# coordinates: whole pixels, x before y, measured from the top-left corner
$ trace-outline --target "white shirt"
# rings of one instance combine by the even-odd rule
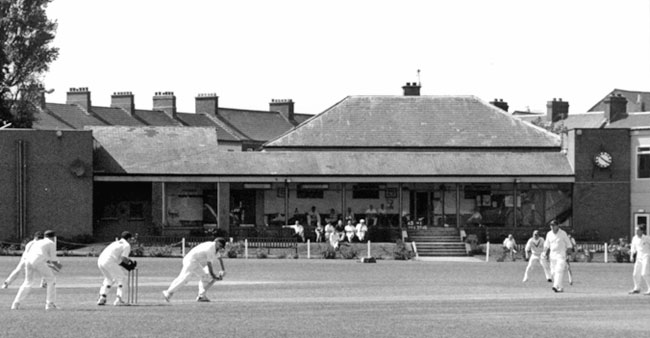
[[[546,239],[544,243],[544,249],[550,249],[550,259],[566,259],[566,250],[572,248],[572,245],[565,231],[559,228],[557,234],[552,232],[552,230],[547,233]]]
[[[48,238],[44,238],[36,241],[31,246],[25,258],[26,261],[34,263],[39,262],[43,262],[49,260],[54,260],[56,257],[56,246],[53,240]]]
[[[367,225],[364,223],[358,223],[356,226],[356,233],[359,234],[365,234],[368,230]]]
[[[525,248],[525,251],[531,251],[532,255],[534,255],[538,256],[542,254],[544,250],[544,241],[545,240],[540,237],[539,236],[536,240],[535,237],[531,237],[528,241]]]
[[[515,248],[516,243],[513,237],[511,240],[509,237],[504,240],[503,245],[504,246],[510,250]]]
[[[631,254],[637,254],[637,260],[642,258],[646,259],[650,257],[650,236],[643,235],[640,237],[634,236],[631,242],[630,250]]]
[[[22,260],[24,260],[34,243],[38,240],[36,239],[33,240],[29,242],[25,245],[25,248],[21,257]]]
[[[209,242],[204,242],[191,249],[184,258],[184,262],[191,263],[197,263],[202,266],[206,266],[208,262],[213,262],[217,257],[216,248],[216,244],[213,240]]]
[[[350,224],[349,224],[345,226],[345,232],[348,234],[353,234],[355,232],[356,228]]]
[[[127,240],[122,238],[109,244],[101,253],[98,259],[100,261],[106,262],[111,261],[117,264],[122,263],[122,257],[128,257],[130,253],[131,247]]]

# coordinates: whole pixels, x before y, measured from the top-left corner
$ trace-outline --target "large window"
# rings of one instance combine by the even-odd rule
[[[638,147],[637,152],[638,171],[637,177],[641,179],[646,178],[650,178],[650,147]]]

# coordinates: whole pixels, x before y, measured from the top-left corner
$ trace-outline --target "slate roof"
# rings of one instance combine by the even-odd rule
[[[650,92],[634,91],[625,90],[621,89],[614,89],[606,95],[599,101],[590,109],[587,111],[592,112],[601,111],[605,111],[605,105],[604,101],[609,97],[613,95],[615,96],[619,95],[624,96],[627,100],[627,112],[642,112],[650,110]]]
[[[294,114],[294,119],[297,123],[298,125],[302,123],[310,118],[314,116],[315,115],[303,114]]]
[[[136,109],[134,113],[135,117],[143,121],[146,125],[153,126],[181,126],[181,123],[173,119],[168,115],[162,111],[144,110]]]
[[[650,112],[638,112],[634,113],[628,113],[628,116],[624,119],[615,121],[607,125],[606,128],[627,128],[650,127]]]
[[[177,113],[177,119],[187,126],[198,127],[211,127],[217,129],[217,135],[219,140],[228,141],[241,141],[241,139],[233,134],[231,131],[224,129],[218,122],[216,118],[212,119],[205,114],[201,113],[197,114],[191,113]]]
[[[316,115],[299,126],[276,139],[268,142],[263,146],[267,149],[280,148],[330,147],[341,148],[449,148],[538,147],[560,147],[559,136],[515,118],[498,108],[473,96],[350,96],[320,114]]]
[[[567,118],[561,121],[567,129],[588,128],[602,128],[606,122],[606,120],[604,116],[604,112],[593,112],[595,113],[569,114],[568,114]]]
[[[66,104],[46,103],[46,109],[52,114],[64,121],[75,129],[82,129],[86,126],[104,126],[108,124],[93,115],[83,109],[77,105],[71,104]]]
[[[93,134],[104,151],[96,157],[96,175],[207,175],[223,177],[280,176],[404,177],[454,177],[465,176],[488,177],[501,176],[510,177],[515,176],[558,177],[569,181],[573,179],[572,169],[565,155],[558,151],[538,152],[473,151],[463,152],[376,152],[354,151],[246,152],[217,152],[215,147],[195,145],[182,140],[194,139],[195,135],[182,130],[174,130],[171,142],[167,133],[142,130],[124,130],[98,132],[94,129]],[[130,133],[130,137],[121,137],[118,133]],[[189,135],[180,136],[181,132]]]
[[[205,165],[205,159],[214,159],[218,144],[215,128],[199,127],[123,127],[119,126],[103,127],[90,126],[86,128],[92,131],[98,146],[95,151],[95,171],[119,172],[136,174],[143,171],[152,170],[173,174],[183,167],[189,173],[199,170]],[[149,166],[153,169],[145,169]]]
[[[91,112],[97,116],[97,117],[106,122],[110,125],[127,126],[141,126],[145,124],[130,115],[124,110],[120,108],[103,107],[93,106],[91,108]]]
[[[37,114],[35,116],[35,120],[32,125],[32,129],[43,130],[75,130],[72,126],[66,123],[60,118],[52,114],[46,110],[42,110]]]
[[[219,107],[217,116],[221,121],[225,123],[235,131],[240,133],[244,136],[254,141],[261,141],[265,142],[281,135],[294,126],[288,121],[278,112],[266,111],[245,110],[241,109],[223,108]]]

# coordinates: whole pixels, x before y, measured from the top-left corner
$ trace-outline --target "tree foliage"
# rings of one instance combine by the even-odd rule
[[[56,22],[48,19],[46,13],[47,5],[53,0],[0,0],[0,40],[2,44],[0,51],[0,121],[0,127],[7,123],[16,128],[31,128],[35,113],[40,105],[43,92],[42,76],[49,68],[50,63],[58,57],[58,48],[51,46],[57,26]]]

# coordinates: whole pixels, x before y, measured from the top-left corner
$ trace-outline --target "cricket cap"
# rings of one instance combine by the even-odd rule
[[[56,235],[55,231],[51,230],[46,230],[44,233],[44,237],[49,237],[47,238],[55,237]]]
[[[121,234],[121,238],[125,239],[126,240],[130,239],[132,236],[132,234],[131,233],[127,231],[123,231]]]

